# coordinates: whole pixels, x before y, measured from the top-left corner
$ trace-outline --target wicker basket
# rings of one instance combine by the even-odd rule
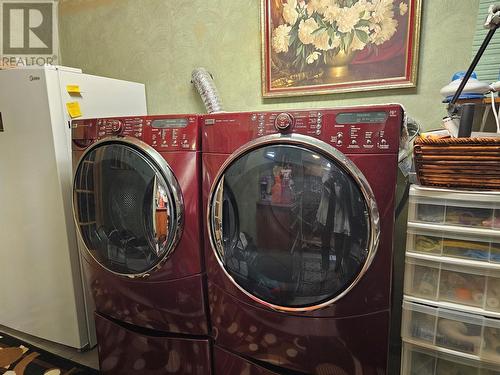
[[[464,138],[430,139],[416,138],[414,146],[415,161],[417,176],[421,185],[430,186],[453,187],[490,190],[500,190],[500,138]]]

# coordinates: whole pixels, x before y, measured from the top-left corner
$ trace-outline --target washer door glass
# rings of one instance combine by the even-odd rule
[[[118,142],[111,142],[96,146],[84,155],[78,165],[74,181],[74,207],[76,221],[86,247],[93,258],[105,268],[115,273],[127,275],[140,275],[151,270],[167,257],[176,240],[176,227],[180,213],[177,205],[179,188],[177,182],[168,168],[162,168],[145,152],[135,146]]]
[[[276,308],[312,308],[333,300],[354,285],[369,264],[378,236],[378,226],[372,229],[371,219],[379,217],[373,202],[368,205],[366,194],[360,187],[359,180],[345,168],[348,163],[341,153],[337,152],[342,158],[313,151],[303,146],[278,144],[258,147],[238,156],[229,163],[216,182],[210,204],[210,225],[212,245],[220,262],[233,281],[249,295]]]

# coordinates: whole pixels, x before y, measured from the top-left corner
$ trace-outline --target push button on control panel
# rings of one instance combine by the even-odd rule
[[[293,118],[290,114],[286,113],[280,113],[276,118],[274,123],[275,127],[278,131],[284,131],[289,129],[289,128],[293,126],[294,119]]]

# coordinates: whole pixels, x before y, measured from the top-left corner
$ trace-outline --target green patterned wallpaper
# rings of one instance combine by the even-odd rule
[[[419,71],[417,88],[272,99],[263,99],[261,95],[260,54],[260,0],[162,0],[60,0],[60,37],[62,64],[69,66],[80,67],[87,73],[146,83],[150,114],[204,112],[203,104],[189,81],[193,67],[204,66],[213,74],[227,111],[268,110],[275,108],[323,107],[388,102],[401,102],[426,129],[437,128],[446,112],[440,101],[439,89],[448,83],[453,72],[466,69],[471,59],[471,48],[479,0],[423,0]]]

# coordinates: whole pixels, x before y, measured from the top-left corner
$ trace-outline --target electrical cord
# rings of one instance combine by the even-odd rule
[[[490,92],[491,98],[491,105],[493,112],[494,117],[496,122],[497,132],[498,133],[500,133],[500,123],[499,119],[500,115],[500,105],[498,113],[497,112],[495,104],[495,99],[494,92],[492,91]]]

